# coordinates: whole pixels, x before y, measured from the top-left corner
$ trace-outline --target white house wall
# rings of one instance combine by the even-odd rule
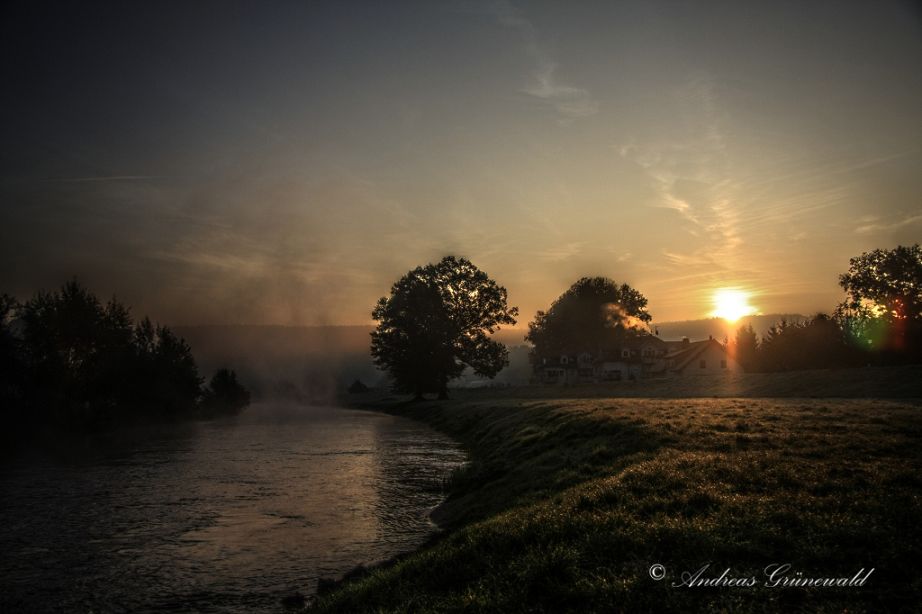
[[[739,364],[728,355],[725,351],[713,344],[700,353],[682,369],[681,375],[713,375],[723,373],[734,373],[741,370]],[[721,360],[726,360],[726,368],[721,367]],[[701,368],[700,363],[703,359],[705,362],[705,367]]]

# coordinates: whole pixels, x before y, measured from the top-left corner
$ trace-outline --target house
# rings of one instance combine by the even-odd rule
[[[647,334],[624,339],[619,347],[615,349],[569,353],[550,358],[545,358],[535,371],[541,383],[567,385],[582,383],[636,380],[644,378],[714,374],[736,372],[740,370],[739,364],[729,355],[724,345],[711,338],[703,341],[691,342],[686,338],[680,341],[667,342],[654,335]]]
[[[603,353],[599,356],[598,381],[608,381],[635,380],[640,378],[661,375],[665,372],[666,358],[668,351],[668,344],[656,336],[647,334],[637,337],[626,338],[622,343],[620,348],[613,352]]]
[[[566,354],[550,359],[545,358],[538,374],[543,383],[568,385],[583,382],[590,382],[595,380],[595,366],[590,353],[582,352],[578,354]]]
[[[666,368],[669,373],[677,376],[698,375],[709,375],[740,372],[742,369],[736,360],[730,356],[725,345],[713,339],[713,337],[703,341],[691,342],[684,340],[666,356]]]

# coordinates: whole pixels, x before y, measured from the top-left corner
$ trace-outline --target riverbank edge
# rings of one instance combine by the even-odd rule
[[[553,500],[557,502],[568,487],[557,488],[559,484],[544,488],[533,485],[500,501],[497,493],[477,486],[485,470],[509,471],[490,452],[499,439],[521,431],[522,426],[537,425],[543,416],[560,415],[560,403],[571,404],[575,399],[564,394],[557,398],[545,398],[541,403],[535,399],[487,398],[479,394],[468,394],[464,391],[447,401],[411,401],[383,394],[343,399],[341,405],[353,409],[379,412],[416,420],[429,426],[460,443],[467,454],[469,464],[486,463],[487,467],[482,467],[460,485],[452,480],[447,497],[432,513],[441,531],[416,549],[371,566],[361,567],[337,580],[326,581],[323,590],[307,600],[310,611],[338,611],[339,595],[361,584],[368,576],[385,573],[416,558],[429,559],[442,545],[443,540],[448,544],[485,523],[505,522],[511,516],[505,512],[515,508],[530,509],[532,504]],[[671,448],[672,441],[663,438],[646,451],[635,447],[621,456],[617,473],[631,466],[643,466],[663,448]],[[864,404],[875,401],[867,398],[827,397],[821,400],[804,396],[797,399],[777,400],[785,403],[798,400],[818,407],[818,411],[827,411],[821,406],[824,401],[848,404]],[[922,409],[922,398],[910,399],[877,399],[884,405],[904,405]],[[593,424],[593,420],[568,412],[570,426],[582,429]],[[652,431],[635,431],[634,439],[646,441],[656,437]],[[734,397],[722,401],[754,401],[775,402],[771,398]],[[492,501],[494,508],[479,506],[478,498]],[[538,443],[528,442],[523,446],[529,450],[542,448]],[[635,399],[610,397],[609,401],[630,402]],[[648,401],[662,403],[668,399],[648,399]],[[555,450],[566,447],[556,442]],[[496,466],[489,468],[491,459]]]
[[[405,559],[433,546],[463,524],[446,512],[447,505],[457,493],[450,489],[443,500],[430,512],[429,517],[436,527],[436,531],[415,549],[406,551],[385,559],[361,564],[337,578],[320,577],[315,594],[305,598],[305,603],[308,609],[320,598],[333,592],[349,583],[359,580],[378,570],[384,570],[397,564]],[[345,409],[376,412],[408,419],[424,424],[453,440],[461,446],[467,458],[465,465],[470,464],[474,459],[471,440],[465,441],[461,434],[431,421],[433,408],[438,408],[440,401],[401,399],[391,396],[378,396],[357,398],[353,395],[336,399],[336,406]],[[294,603],[301,603],[301,594],[294,597]],[[425,408],[429,411],[421,416],[418,410]],[[288,596],[283,602],[293,598]]]
[[[357,582],[379,571],[384,571],[433,547],[463,528],[489,518],[523,503],[519,501],[498,503],[480,490],[475,484],[484,476],[497,476],[509,469],[488,454],[488,446],[479,430],[497,427],[494,417],[471,410],[479,406],[492,409],[496,405],[509,406],[510,399],[495,398],[489,393],[485,399],[476,393],[485,391],[456,389],[448,400],[415,399],[386,392],[374,391],[360,395],[351,394],[338,397],[334,402],[335,406],[345,409],[375,412],[413,420],[426,425],[459,444],[467,456],[466,469],[474,467],[473,478],[465,481],[466,489],[452,478],[445,499],[431,511],[429,517],[437,528],[436,532],[416,548],[383,560],[358,565],[338,578],[320,578],[316,592],[303,600],[308,612],[323,598],[352,583]],[[532,400],[514,398],[511,403],[514,412],[527,413],[523,405]],[[485,505],[471,506],[472,499]],[[532,503],[543,497],[537,497],[528,502]],[[561,395],[561,400],[567,400],[567,395]]]
[[[452,424],[445,414],[448,410],[446,404],[464,403],[454,398],[446,401],[423,399],[425,400],[402,399],[391,396],[381,398],[358,401],[340,400],[340,406],[352,409],[377,412],[408,419],[424,424],[459,444],[466,456],[466,461],[462,467],[468,467],[473,464],[486,462],[486,455],[479,452],[477,439],[470,428],[452,428]],[[445,533],[466,523],[463,515],[451,510],[451,504],[455,496],[459,494],[457,485],[449,487],[442,502],[431,511],[429,517],[438,528],[437,538],[431,541],[436,541]],[[421,548],[431,543],[427,542]]]

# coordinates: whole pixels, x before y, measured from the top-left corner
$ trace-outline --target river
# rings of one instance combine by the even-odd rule
[[[359,565],[385,559],[417,547],[436,530],[427,515],[445,497],[439,485],[465,458],[457,444],[422,424],[395,416],[351,410],[260,404],[233,418],[175,426],[132,430],[69,443],[49,453],[36,451],[4,461],[0,468],[0,611],[169,611],[242,612],[282,610],[281,599],[295,592],[312,593],[320,577],[336,577]]]

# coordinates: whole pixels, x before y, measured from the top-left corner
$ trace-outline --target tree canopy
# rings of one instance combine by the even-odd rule
[[[850,259],[849,271],[840,276],[839,283],[846,293],[846,299],[836,308],[836,319],[855,343],[863,348],[880,352],[885,361],[894,360],[901,361],[922,359],[922,248],[917,244],[910,247],[900,245],[893,249],[877,249]]]
[[[600,351],[612,349],[627,335],[636,335],[647,331],[652,316],[646,311],[647,299],[638,291],[627,284],[618,284],[610,279],[602,277],[583,277],[576,282],[552,304],[549,310],[537,312],[535,320],[529,324],[529,332],[525,338],[534,344],[533,359],[587,350]]]
[[[57,292],[40,292],[21,304],[6,295],[0,296],[0,401],[9,423],[26,428],[43,426],[91,428],[128,420],[191,417],[199,412],[203,398],[227,393],[231,388],[215,389],[225,383],[224,375],[213,380],[211,389],[205,389],[189,345],[168,328],[153,324],[147,317],[135,324],[127,307],[113,298],[105,304],[78,282],[70,281]],[[238,390],[234,401],[238,408],[243,399]]]
[[[372,335],[371,352],[375,363],[392,377],[396,389],[419,396],[428,392],[438,392],[441,397],[447,396],[447,382],[459,377],[468,366],[477,374],[492,378],[508,364],[508,352],[502,344],[490,339],[490,335],[504,325],[515,325],[518,308],[507,306],[507,291],[469,261],[448,255],[438,263],[415,268],[392,285],[390,296],[380,298],[371,316],[379,323]]]
[[[877,316],[890,320],[922,320],[922,248],[917,244],[910,247],[900,246],[890,250],[876,249],[851,259],[848,272],[840,276],[839,284],[847,292],[847,299],[839,306],[845,309],[857,311],[870,307]]]

